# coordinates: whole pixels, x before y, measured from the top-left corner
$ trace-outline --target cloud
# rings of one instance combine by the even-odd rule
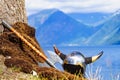
[[[26,2],[26,7],[28,14],[28,15],[39,11],[44,9],[55,8],[59,9],[67,13],[72,12],[114,12],[119,9],[120,9],[120,0],[25,0]]]

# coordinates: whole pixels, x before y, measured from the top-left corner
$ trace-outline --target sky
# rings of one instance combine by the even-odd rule
[[[30,15],[38,12],[44,9],[46,9],[55,8],[60,10],[66,13],[81,12],[81,13],[96,12],[111,13],[115,12],[116,10],[120,9],[120,0],[25,0],[26,9],[27,11],[27,15]]]

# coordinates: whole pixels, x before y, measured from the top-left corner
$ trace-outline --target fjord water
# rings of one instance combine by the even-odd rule
[[[73,51],[80,51],[84,56],[88,57],[96,55],[100,52],[103,51],[104,53],[100,59],[93,63],[91,69],[92,67],[92,71],[94,74],[98,66],[99,67],[101,68],[100,76],[101,75],[103,79],[101,80],[116,80],[111,78],[115,78],[117,75],[119,78],[120,74],[120,46],[81,46],[83,47],[79,46],[75,46],[61,47],[58,46],[59,50],[65,54],[68,54],[72,52]],[[46,51],[45,52],[48,50],[52,50],[53,51],[52,45],[51,47],[46,47],[42,48]],[[87,65],[87,67],[88,69],[86,70],[87,73],[87,70],[89,71],[89,69]]]

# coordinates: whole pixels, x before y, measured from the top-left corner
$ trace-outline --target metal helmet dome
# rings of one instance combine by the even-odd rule
[[[77,51],[75,51],[66,56],[65,60],[64,58],[63,66],[64,70],[65,70],[73,74],[77,74],[80,73],[84,74],[86,68],[85,59],[84,55],[83,55],[79,52]]]

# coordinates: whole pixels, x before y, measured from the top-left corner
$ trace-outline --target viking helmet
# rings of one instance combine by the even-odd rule
[[[98,59],[102,56],[103,52],[102,50],[98,55],[90,57],[86,57],[81,53],[77,51],[75,51],[67,55],[66,55],[62,53],[55,47],[54,46],[55,53],[58,54],[63,61],[63,65],[62,63],[64,70],[65,70],[73,74],[77,74],[81,73],[84,74],[86,67],[86,65],[96,61]]]

